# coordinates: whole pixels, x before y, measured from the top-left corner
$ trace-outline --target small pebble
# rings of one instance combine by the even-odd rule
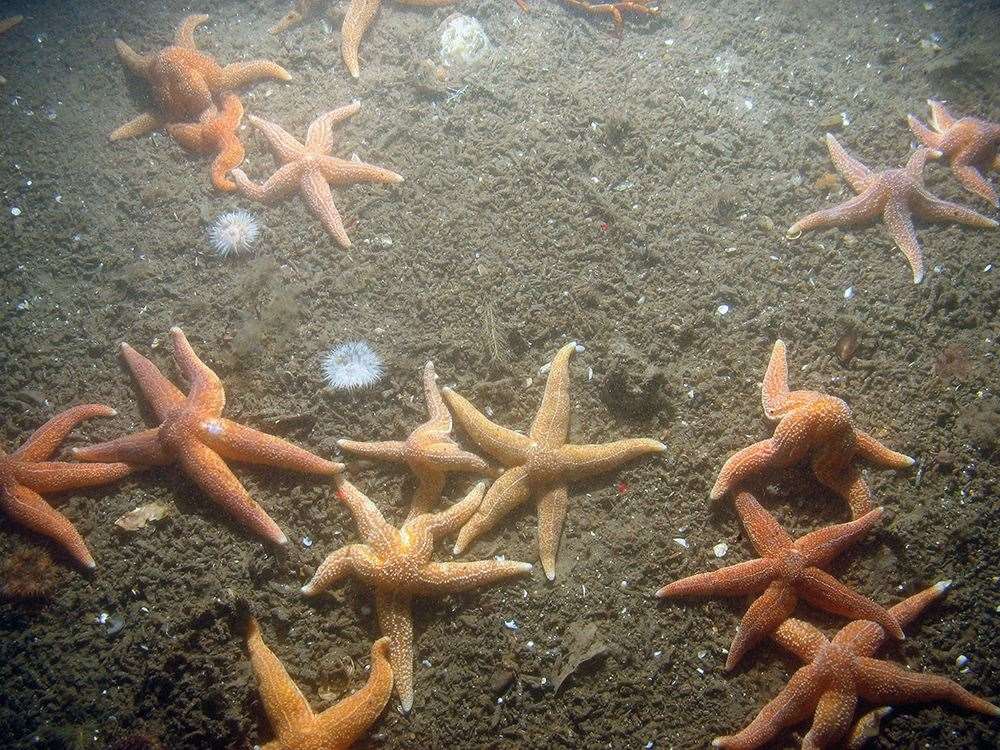
[[[689,544],[686,539],[682,538],[674,538],[673,541],[680,546],[684,548],[689,548]]]
[[[713,547],[713,551],[716,557],[719,558],[723,557],[727,554],[728,550],[728,545],[724,542],[720,542]]]
[[[730,310],[730,306],[726,304],[720,304],[717,309],[717,313],[720,315],[727,315]]]
[[[12,207],[10,210],[11,214],[16,217],[21,215],[22,211],[19,207]]]
[[[843,299],[847,300],[851,299],[854,295],[853,287],[848,287],[843,293]]]
[[[956,666],[960,668],[965,666],[969,660],[967,656],[963,654],[958,656],[955,661]]]

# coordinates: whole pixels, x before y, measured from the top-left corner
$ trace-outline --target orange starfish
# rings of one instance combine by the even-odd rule
[[[464,398],[446,387],[443,392],[444,398],[460,425],[476,444],[508,468],[490,487],[482,505],[460,532],[455,547],[455,554],[461,553],[478,537],[496,525],[502,517],[533,495],[538,497],[538,541],[541,563],[548,579],[554,581],[556,557],[568,504],[568,484],[610,471],[643,455],[665,452],[666,448],[662,443],[649,439],[627,439],[601,444],[580,445],[567,443],[571,411],[569,392],[569,360],[577,350],[576,342],[572,342],[560,348],[551,364],[542,401],[528,435],[504,428],[492,422]]]
[[[290,677],[281,662],[263,640],[256,620],[251,620],[248,631],[247,644],[253,670],[257,678],[265,711],[278,738],[264,745],[260,750],[345,750],[354,744],[380,716],[392,693],[393,675],[388,661],[389,649],[388,639],[382,638],[373,644],[371,650],[371,672],[364,687],[318,715],[314,713],[298,687]]]
[[[609,15],[618,31],[623,28],[623,13],[630,13],[646,15],[656,15],[660,12],[658,6],[654,4],[657,0],[620,0],[613,2],[590,3],[583,0],[559,0],[564,4],[593,15]],[[519,8],[526,12],[530,12],[526,0],[514,0]]]
[[[145,79],[152,88],[155,110],[145,112],[112,132],[110,136],[111,141],[147,134],[159,128],[166,122],[179,121],[198,116],[214,105],[213,97],[221,96],[224,91],[240,88],[260,80],[269,79],[286,81],[291,80],[290,74],[278,64],[264,60],[236,63],[221,67],[213,57],[197,50],[193,36],[194,29],[207,20],[209,15],[189,15],[181,23],[176,34],[174,44],[153,55],[140,55],[119,38],[114,41],[122,63],[136,75]]]
[[[483,497],[484,484],[480,483],[461,501],[439,513],[419,515],[405,522],[398,530],[387,523],[373,502],[341,476],[335,478],[338,487],[337,498],[351,510],[365,543],[345,546],[330,554],[302,590],[307,595],[319,594],[351,573],[375,590],[376,607],[382,632],[389,638],[391,662],[403,711],[411,710],[413,699],[413,624],[410,601],[414,595],[440,595],[465,591],[531,572],[532,564],[502,560],[485,560],[469,562],[435,562],[431,560],[435,541],[460,527],[477,508]]]
[[[278,125],[251,115],[249,121],[266,136],[281,167],[262,185],[254,184],[240,168],[232,171],[237,187],[244,196],[263,203],[279,202],[297,191],[301,193],[309,209],[343,248],[351,247],[341,216],[334,203],[329,184],[343,186],[360,182],[391,184],[402,182],[403,177],[387,169],[359,162],[337,158],[330,155],[332,148],[332,127],[358,112],[361,103],[355,102],[322,115],[315,119],[308,127],[305,144],[299,142]]]
[[[838,615],[875,621],[896,639],[903,639],[903,633],[897,621],[882,607],[851,589],[822,569],[837,555],[881,521],[882,508],[875,509],[854,521],[817,530],[794,541],[749,491],[739,489],[735,498],[736,508],[755,548],[762,558],[691,576],[666,585],[656,592],[657,597],[704,595],[737,596],[760,592],[745,614],[730,647],[725,669],[732,670],[747,651],[762,641],[790,616],[800,596],[815,607]]]
[[[48,461],[73,428],[83,421],[98,416],[113,416],[117,411],[99,404],[88,404],[71,408],[55,416],[33,433],[21,447],[9,456],[0,449],[0,508],[13,520],[33,531],[51,539],[63,548],[82,566],[93,569],[96,564],[82,537],[66,517],[51,507],[38,493],[63,492],[71,489],[101,485],[115,481],[127,475],[133,468],[126,463],[104,463],[87,465]]]
[[[912,219],[914,215],[926,221],[937,222],[954,222],[982,228],[996,228],[997,222],[963,206],[937,198],[929,193],[923,185],[922,171],[930,152],[921,147],[914,151],[904,169],[890,169],[874,172],[849,154],[829,132],[826,141],[834,165],[858,195],[842,204],[812,213],[799,220],[786,231],[789,239],[796,239],[804,232],[820,228],[867,225],[882,217],[893,239],[907,259],[912,269],[914,283],[920,283],[924,274],[922,251],[918,243]]]
[[[312,15],[315,11],[320,0],[295,0],[291,9],[276,23],[269,30],[270,33],[277,34],[302,23],[306,17]]]
[[[850,407],[841,399],[814,391],[789,391],[785,344],[779,339],[774,345],[762,385],[762,403],[766,418],[777,423],[773,437],[743,449],[727,460],[711,492],[711,499],[717,500],[749,479],[770,470],[786,468],[808,457],[818,480],[848,501],[854,518],[858,519],[873,510],[870,489],[854,463],[858,458],[885,468],[904,469],[915,463],[912,458],[890,450],[870,435],[854,428]]]
[[[222,191],[235,191],[236,184],[226,177],[229,171],[241,163],[245,155],[245,148],[236,134],[244,113],[243,106],[239,98],[232,94],[226,94],[223,99],[221,112],[212,105],[200,115],[198,124],[179,123],[166,125],[167,133],[188,150],[198,153],[216,154],[211,171],[213,186]]]
[[[121,346],[122,355],[160,423],[159,427],[107,442],[72,450],[75,457],[87,461],[116,460],[146,466],[179,463],[182,469],[201,489],[251,531],[278,544],[287,543],[287,537],[263,509],[250,496],[226,464],[226,459],[328,476],[343,470],[343,465],[325,460],[278,437],[261,432],[221,417],[226,396],[218,376],[198,358],[180,328],[174,326],[171,330],[176,365],[190,386],[186,397],[152,363],[127,344]]]
[[[344,450],[365,458],[406,464],[417,477],[419,484],[413,498],[407,520],[428,512],[439,502],[448,472],[464,472],[480,474],[491,474],[491,468],[481,457],[461,449],[451,437],[452,418],[440,395],[433,363],[428,361],[424,369],[424,392],[430,418],[418,427],[403,441],[359,442],[348,440],[338,440],[338,446]]]
[[[789,619],[771,635],[774,641],[808,663],[792,676],[784,690],[762,709],[747,727],[735,735],[715,738],[713,747],[747,750],[769,744],[785,728],[799,723],[813,713],[812,727],[802,740],[802,750],[835,746],[848,734],[859,698],[876,705],[928,702],[941,700],[994,717],[1000,716],[1000,708],[970,693],[955,682],[944,677],[915,673],[889,662],[871,658],[885,640],[885,631],[874,622],[859,620],[844,626],[831,641],[816,628],[800,620]],[[890,612],[901,625],[907,625],[948,589],[950,582],[945,580],[890,607]]]
[[[995,207],[999,206],[997,193],[981,172],[991,168],[1000,172],[1000,124],[969,116],[956,119],[940,101],[927,100],[931,111],[930,129],[914,116],[908,114],[908,123],[916,138],[925,146],[932,149],[931,158],[938,158],[943,156],[950,160],[952,171],[958,181],[968,190],[984,198]]]

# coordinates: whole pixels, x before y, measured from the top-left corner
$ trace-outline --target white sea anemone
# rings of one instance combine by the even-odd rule
[[[323,373],[328,386],[336,390],[353,390],[367,388],[379,381],[384,376],[384,368],[382,360],[366,341],[352,341],[335,346],[324,358],[322,364]]]
[[[220,215],[209,228],[208,234],[211,245],[218,255],[222,257],[246,254],[250,252],[253,244],[260,232],[261,226],[255,215],[245,210],[238,210]]]

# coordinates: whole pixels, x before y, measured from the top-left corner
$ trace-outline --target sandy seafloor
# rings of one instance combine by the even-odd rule
[[[508,0],[463,3],[459,9],[479,17],[496,48],[493,61],[445,93],[429,91],[418,61],[436,55],[438,26],[454,9],[412,10],[388,2],[362,45],[362,78],[351,81],[339,58],[339,2],[329,23],[316,19],[278,38],[265,31],[288,8],[285,1],[5,3],[2,16],[22,12],[26,22],[0,38],[0,190],[2,441],[8,451],[57,410],[89,400],[113,405],[121,414],[79,427],[68,446],[141,429],[150,419],[115,351],[125,339],[174,376],[167,329],[178,323],[227,386],[227,415],[255,426],[302,414],[282,434],[328,457],[337,438],[402,437],[424,417],[419,370],[432,358],[441,377],[510,427],[526,429],[543,392],[538,369],[569,339],[587,346],[572,365],[575,441],[651,435],[670,445],[666,455],[574,487],[554,585],[542,577],[421,604],[416,611],[416,699],[410,716],[394,700],[366,742],[376,748],[692,748],[739,729],[782,687],[798,663],[768,645],[754,650],[732,676],[722,673],[726,650],[746,603],[738,599],[657,603],[651,593],[666,580],[755,557],[728,504],[712,509],[706,495],[723,461],[736,449],[768,435],[757,388],[774,338],[787,340],[794,387],[822,389],[850,401],[859,426],[920,461],[912,473],[867,472],[887,522],[833,565],[843,579],[885,605],[946,577],[955,588],[881,655],[917,670],[945,675],[987,698],[1000,695],[997,363],[998,233],[948,226],[919,228],[929,273],[919,287],[883,228],[819,232],[790,243],[782,232],[797,217],[850,195],[842,181],[828,191],[813,184],[832,169],[820,137],[838,119],[841,142],[872,166],[900,164],[911,146],[905,113],[925,114],[927,97],[947,99],[958,112],[1000,118],[999,5],[985,2],[671,2],[658,19],[629,19],[621,40],[608,23],[538,0],[527,16]],[[168,467],[55,500],[85,536],[100,568],[86,577],[61,564],[56,594],[46,605],[0,604],[0,745],[6,748],[103,748],[136,731],[159,738],[167,748],[248,747],[271,740],[242,640],[245,612],[257,614],[267,639],[318,710],[360,686],[377,628],[367,590],[350,583],[313,602],[296,591],[326,553],[358,535],[323,483],[289,473],[236,468],[248,488],[293,540],[286,550],[265,549]],[[257,84],[244,97],[246,108],[299,134],[318,113],[359,98],[363,111],[336,131],[335,152],[388,166],[407,177],[399,188],[359,186],[334,191],[355,246],[341,251],[297,199],[269,209],[211,189],[205,160],[189,156],[162,134],[111,145],[106,134],[144,107],[146,91],[117,62],[111,40],[119,35],[144,52],[160,47],[186,13],[212,13],[197,42],[224,62],[265,56],[289,68],[294,82]],[[941,705],[902,708],[883,724],[879,747],[995,747],[1000,723]],[[801,471],[776,477],[766,503],[794,535],[847,518],[846,507]],[[384,356],[389,375],[375,390],[348,396],[325,389],[318,364],[326,347],[365,338]],[[207,245],[206,226],[217,214],[238,207],[255,211],[266,226],[257,260],[218,259]],[[470,556],[536,560],[535,514],[530,506],[473,546]],[[413,485],[400,470],[371,466],[352,472],[356,482],[396,520]],[[154,499],[177,504],[172,517],[129,536],[112,523],[123,512]],[[607,652],[573,673],[556,693],[550,684],[590,627]],[[960,189],[943,166],[929,165],[926,182],[935,193],[989,213],[986,203]],[[244,125],[248,174],[262,180],[274,165],[262,139]],[[833,356],[835,341],[853,327],[861,343],[849,367]],[[3,522],[0,556],[37,541]],[[832,630],[842,621],[801,606],[799,614]],[[98,621],[102,613],[125,623],[117,634]],[[448,498],[458,498],[471,479],[451,481]],[[780,746],[796,746],[804,726],[783,736]]]

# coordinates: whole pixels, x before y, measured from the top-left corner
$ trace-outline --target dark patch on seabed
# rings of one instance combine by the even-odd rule
[[[476,0],[434,10],[387,3],[361,45],[361,79],[351,80],[339,57],[339,26],[346,4],[277,37],[266,31],[289,7],[289,0],[35,3],[5,2],[0,17],[23,13],[24,23],[0,37],[0,183],[2,444],[9,451],[56,411],[87,401],[113,405],[120,415],[80,426],[63,449],[143,429],[150,418],[116,352],[126,340],[174,376],[167,331],[179,324],[226,385],[228,417],[281,433],[325,457],[337,455],[336,438],[402,438],[424,417],[420,371],[433,358],[439,377],[515,429],[527,429],[544,388],[539,369],[568,340],[586,345],[571,368],[574,443],[647,435],[668,444],[668,453],[573,487],[555,584],[541,576],[420,604],[415,609],[415,703],[405,716],[394,698],[365,741],[370,747],[704,747],[717,735],[736,732],[783,687],[798,662],[769,644],[754,649],[733,674],[724,674],[725,653],[746,604],[739,598],[658,603],[651,595],[663,582],[756,556],[728,502],[712,508],[707,495],[721,465],[735,450],[768,436],[757,387],[775,338],[788,343],[792,386],[826,391],[849,401],[859,426],[919,462],[912,472],[866,473],[887,519],[832,567],[837,577],[886,606],[942,578],[956,581],[952,590],[879,655],[918,671],[943,675],[990,699],[1000,694],[997,336],[998,234],[954,225],[919,226],[928,277],[918,286],[883,227],[815,232],[790,242],[783,231],[802,214],[849,198],[821,142],[826,129],[873,168],[905,162],[911,143],[906,113],[925,118],[927,98],[945,99],[955,111],[1000,120],[1000,5],[986,2],[669,2],[654,18],[627,16],[620,38],[610,23],[548,0],[529,0],[530,14],[508,0]],[[272,739],[243,643],[248,609],[316,710],[360,687],[378,630],[367,589],[350,583],[312,601],[297,592],[325,554],[359,535],[325,483],[289,473],[236,469],[250,492],[292,538],[287,550],[268,549],[232,522],[172,467],[55,499],[99,561],[94,575],[79,575],[57,551],[54,589],[46,600],[0,602],[0,745],[9,748],[104,748],[133,733],[158,738],[166,748],[249,747]],[[334,154],[387,166],[407,178],[399,187],[354,186],[333,191],[355,245],[340,250],[297,198],[269,208],[211,188],[206,161],[160,134],[109,145],[107,134],[147,106],[147,92],[116,60],[113,38],[154,51],[192,11],[212,14],[196,38],[219,61],[272,58],[293,73],[293,82],[257,84],[243,96],[246,109],[301,134],[318,113],[359,99],[363,110],[335,131]],[[900,707],[883,724],[875,747],[996,747],[1000,722],[941,704]],[[423,61],[437,56],[439,26],[455,9],[479,19],[496,50],[492,62],[437,91]],[[847,518],[846,507],[804,472],[789,472],[764,501],[793,536]],[[319,366],[325,349],[350,339],[367,339],[386,361],[387,377],[373,389],[348,395],[326,389]],[[220,212],[254,210],[265,225],[256,258],[218,258],[207,245],[206,227]],[[536,561],[536,514],[529,507],[475,544],[469,557]],[[396,522],[414,485],[404,473],[379,465],[352,471],[352,478]],[[995,216],[985,203],[961,189],[943,164],[925,170],[931,192]],[[174,513],[133,533],[116,528],[115,518],[149,501],[175,505]],[[260,134],[244,126],[250,177],[271,175],[273,161]],[[0,557],[46,544],[3,521]],[[844,621],[800,605],[799,614],[832,633]],[[838,339],[852,331],[858,348],[847,366],[834,355]],[[446,498],[458,499],[473,479],[451,480]],[[798,746],[805,724],[782,736],[779,747]],[[555,691],[552,681],[575,659],[581,662]]]

